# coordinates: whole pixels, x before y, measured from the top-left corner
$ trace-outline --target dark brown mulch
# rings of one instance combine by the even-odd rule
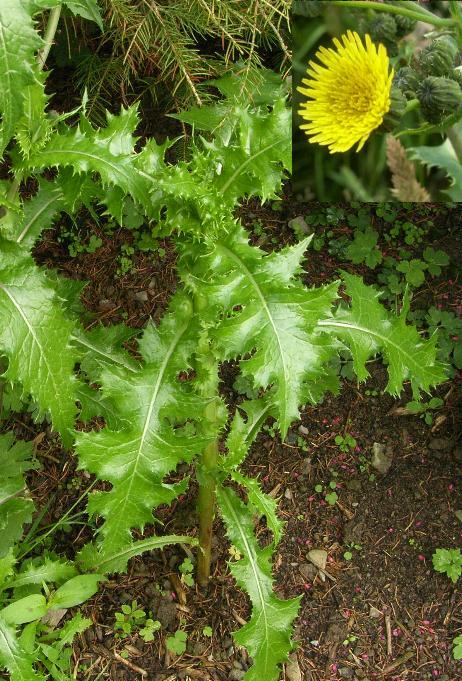
[[[432,429],[419,418],[394,414],[395,401],[382,393],[386,372],[379,363],[372,363],[370,382],[360,388],[347,381],[341,396],[328,398],[320,405],[303,409],[301,424],[295,424],[284,445],[267,430],[260,435],[243,469],[260,478],[264,489],[280,499],[280,515],[286,521],[285,536],[277,550],[275,565],[276,589],[283,598],[303,594],[296,635],[299,645],[296,655],[303,681],[329,681],[333,679],[368,679],[457,681],[460,677],[460,663],[451,660],[452,639],[462,632],[461,590],[432,569],[431,556],[436,547],[461,547],[462,528],[454,513],[461,508],[461,383],[457,380],[442,386],[437,393],[445,399],[440,427]],[[113,577],[84,609],[95,625],[78,640],[74,650],[77,680],[109,679],[130,681],[141,678],[139,669],[146,670],[150,681],[172,681],[179,679],[237,680],[250,663],[244,651],[234,648],[230,635],[248,615],[248,601],[234,585],[224,562],[230,557],[222,526],[217,520],[212,581],[207,595],[178,583],[178,566],[186,555],[179,547],[132,560],[127,574]],[[131,242],[132,233],[119,229],[108,238],[96,225],[87,226],[104,240],[101,248],[93,254],[83,253],[70,260],[66,245],[57,241],[58,229],[48,231],[34,252],[38,261],[74,278],[87,280],[82,302],[89,313],[86,324],[125,322],[141,328],[151,316],[157,321],[176,285],[174,247],[166,240],[161,243],[166,256],[137,253],[131,273],[115,280],[115,260],[123,243]],[[60,449],[59,442],[22,415],[14,427],[28,439],[39,433],[39,455],[44,468],[30,476],[38,507],[52,499],[44,523],[58,519],[91,483],[83,472],[75,473],[75,461]],[[126,639],[114,638],[114,613],[134,599],[164,625],[152,643],[143,643],[136,631]],[[265,233],[252,239],[266,249],[293,242],[286,215],[251,201],[240,212],[248,226],[260,219]],[[190,531],[195,526],[194,485],[180,504],[158,510],[166,532]],[[338,267],[352,268],[323,251],[311,254],[307,267],[310,283],[322,283],[337,275]],[[54,535],[53,549],[71,555],[92,536],[92,528],[73,526]],[[427,299],[454,310],[460,302],[460,280],[450,287],[444,277],[428,286]],[[394,459],[387,475],[379,474],[368,464],[374,442],[386,444]],[[180,626],[188,632],[188,651],[178,659],[165,649],[165,638]],[[312,548],[327,550],[329,578],[323,581],[306,556]],[[232,364],[223,367],[223,391],[233,404],[239,400],[232,386],[236,373]],[[338,503],[331,507],[313,487],[337,480]],[[355,436],[358,448],[342,452],[334,441],[336,434]],[[454,256],[459,255],[460,240],[443,236],[441,243]],[[293,204],[286,212],[292,217],[309,208]],[[203,626],[212,626],[212,639],[203,636]],[[269,536],[263,524],[258,531],[263,542]],[[370,270],[354,267],[371,279]],[[75,510],[85,510],[82,502]]]

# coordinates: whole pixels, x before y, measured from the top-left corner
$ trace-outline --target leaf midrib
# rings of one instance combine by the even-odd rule
[[[348,322],[344,322],[334,319],[330,320],[318,320],[318,326],[324,327],[343,328],[362,332],[381,340],[384,345],[389,345],[393,347],[408,360],[410,366],[418,364],[419,370],[424,368],[420,364],[415,361],[414,357],[403,348],[403,346],[399,345],[386,336],[365,326]]]
[[[266,612],[266,604],[258,575],[258,570],[255,562],[253,549],[250,545],[239,521],[239,519],[231,503],[229,502],[226,490],[223,489],[224,494],[222,496],[226,504],[228,512],[233,519],[233,527],[238,530],[242,541],[247,551],[247,556],[252,569],[257,587],[261,609],[261,612],[264,620],[265,642],[264,648],[265,652],[265,669],[267,669],[268,653],[268,629],[269,629],[267,613]]]
[[[138,442],[135,460],[128,487],[126,490],[122,507],[124,509],[129,498],[134,480],[137,476],[137,470],[140,459],[144,456],[142,452],[151,420],[155,405],[167,368],[169,362],[181,338],[188,326],[185,322],[179,329],[175,335],[160,367],[150,402],[148,412],[147,412],[141,437],[136,440]]]
[[[273,319],[265,296],[258,283],[241,258],[222,243],[218,243],[217,248],[226,254],[229,258],[235,262],[248,278],[262,304],[264,310],[272,327],[277,340],[283,371],[284,378],[283,385],[280,385],[283,391],[285,396],[288,383],[288,374],[281,342],[277,328]],[[283,404],[286,405],[286,400],[283,398]]]

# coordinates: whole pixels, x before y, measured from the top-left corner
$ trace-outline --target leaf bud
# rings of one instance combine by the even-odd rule
[[[436,124],[440,123],[445,118],[458,110],[462,105],[462,90],[457,82],[449,78],[428,76],[420,85],[417,94],[420,104],[422,113],[426,120],[431,123]]]

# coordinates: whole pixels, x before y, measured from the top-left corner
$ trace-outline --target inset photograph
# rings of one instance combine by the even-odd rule
[[[462,3],[446,1],[422,2],[346,0],[295,0],[292,7],[294,96],[293,103],[293,188],[299,200],[329,202],[358,200],[362,202],[390,201],[417,202],[462,201]]]

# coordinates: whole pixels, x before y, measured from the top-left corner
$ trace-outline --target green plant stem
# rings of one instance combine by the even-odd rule
[[[446,133],[449,139],[459,161],[462,165],[462,141],[458,132],[455,127],[451,127],[447,129]]]
[[[210,572],[212,536],[212,531],[215,509],[216,484],[215,477],[218,455],[218,442],[214,441],[206,446],[202,456],[202,469],[199,481],[198,510],[199,512],[199,546],[197,570],[197,580],[200,587],[205,588],[208,584]]]
[[[445,19],[437,16],[413,2],[406,2],[406,7],[403,0],[402,6],[391,5],[379,2],[366,0],[332,0],[332,4],[337,6],[358,8],[363,9],[370,9],[405,16],[415,20],[425,22],[439,27],[450,26],[454,26],[456,22],[452,19]]]
[[[413,110],[414,110],[420,106],[420,101],[416,98],[408,101],[403,115],[404,115]]]
[[[37,60],[41,69],[43,69],[51,48],[58,25],[61,12],[61,5],[51,10],[48,21],[44,37],[44,41],[45,43],[37,55]]]

